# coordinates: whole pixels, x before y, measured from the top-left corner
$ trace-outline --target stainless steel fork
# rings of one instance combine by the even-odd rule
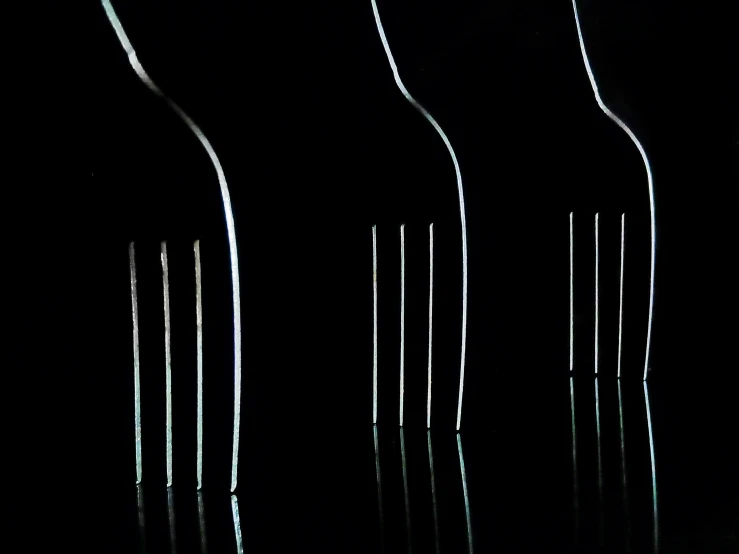
[[[237,484],[241,404],[241,386],[242,358],[239,265],[235,226],[230,194],[223,169],[216,153],[211,144],[197,125],[186,113],[157,86],[144,69],[112,5],[110,0],[101,0],[102,5],[119,41],[126,52],[129,62],[139,78],[148,89],[163,100],[169,107],[193,132],[209,156],[218,177],[224,210],[229,246],[233,303],[234,353],[234,416],[231,483],[231,492],[235,491]],[[141,460],[141,434],[140,403],[137,399],[136,415],[137,475],[137,482],[142,481]],[[138,342],[137,311],[134,307],[134,367],[136,388],[139,386],[138,375]],[[168,417],[168,469],[168,486],[172,486],[171,449],[171,413]],[[198,488],[202,487],[202,427],[199,425],[198,472]],[[132,260],[132,296],[135,302],[135,266]],[[163,268],[166,288],[166,245],[162,251]],[[168,379],[168,415],[171,410],[171,384]],[[198,389],[200,407],[202,407],[202,380]],[[167,316],[167,298],[165,294],[165,319]],[[133,247],[130,252],[133,261]]]

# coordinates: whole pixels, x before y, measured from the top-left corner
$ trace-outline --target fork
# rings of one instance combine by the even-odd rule
[[[209,156],[218,177],[224,210],[229,246],[233,303],[234,352],[234,417],[231,482],[230,489],[232,493],[236,491],[237,481],[240,429],[242,361],[239,265],[234,218],[229,190],[221,163],[211,144],[197,125],[185,112],[158,87],[145,71],[112,5],[110,0],[101,0],[108,19],[128,57],[129,62],[140,80],[153,93],[164,100],[168,106],[189,128],[195,135]],[[199,373],[198,396],[199,415],[198,428],[198,489],[202,488],[202,422],[200,418],[202,406],[202,375]],[[141,458],[141,439],[140,398],[136,399],[136,449],[137,483],[142,481]],[[171,384],[168,380],[168,432],[167,459],[168,487],[172,485],[171,420]],[[134,361],[135,383],[138,388],[139,376],[137,309],[134,307]],[[135,266],[132,261],[132,299],[134,299],[135,274]],[[203,325],[199,325],[198,356],[202,353],[201,329]],[[165,270],[166,244],[162,250],[163,271]],[[167,316],[167,298],[165,294],[165,319]],[[202,323],[201,312],[198,311],[199,323]],[[199,371],[203,360],[199,359]],[[195,253],[199,261],[199,251]],[[166,271],[164,271],[166,289]],[[130,253],[134,252],[131,246]]]
[[[455,170],[457,186],[461,226],[462,261],[462,312],[460,364],[456,430],[460,431],[464,387],[466,352],[467,323],[468,275],[468,261],[466,215],[463,186],[460,168],[455,152],[445,132],[433,117],[410,93],[402,82],[382,24],[376,0],[371,0],[376,26],[397,87],[406,99],[433,127],[446,146]],[[377,297],[376,230],[373,226],[374,310],[373,403],[373,423],[377,424]],[[427,428],[430,428],[431,396],[431,361],[433,273],[433,225],[429,227],[430,244],[430,270],[429,315],[428,392],[427,403]],[[404,284],[404,273],[401,269],[401,358],[400,426],[403,426],[403,358],[404,308],[403,302]],[[404,266],[404,227],[401,225],[401,268]]]

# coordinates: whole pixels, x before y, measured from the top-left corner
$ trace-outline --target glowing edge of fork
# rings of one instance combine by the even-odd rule
[[[433,249],[434,245],[433,240],[433,222],[429,226],[429,301],[428,322],[429,326],[428,333],[428,368],[427,391],[427,429],[430,429],[431,416],[432,384],[432,348],[433,326]]]
[[[139,324],[137,292],[137,285],[134,242],[129,243],[129,259],[131,291],[133,332],[134,383],[134,408],[136,471],[136,485],[142,484],[142,438],[141,415],[140,374]]]
[[[400,229],[401,277],[400,327],[400,388],[399,411],[399,419],[400,427],[402,427],[404,422],[404,370],[405,330],[405,304],[405,241],[404,224],[401,224]]]
[[[162,268],[163,290],[164,317],[165,337],[165,378],[166,382],[165,386],[166,390],[166,465],[167,487],[171,487],[173,483],[173,459],[172,398],[171,348],[171,320],[169,286],[168,259],[166,241],[162,241],[160,246],[161,250],[160,256]]]
[[[408,102],[433,126],[446,146],[448,150],[454,166],[456,175],[460,210],[461,231],[462,239],[462,267],[463,271],[462,310],[461,352],[460,371],[460,383],[457,416],[456,430],[459,431],[461,424],[461,416],[464,381],[466,349],[467,319],[468,274],[467,263],[467,234],[464,195],[460,168],[453,148],[448,138],[440,126],[427,110],[408,92],[399,75],[397,66],[392,55],[381,21],[376,0],[371,0],[376,25],[397,86]]]
[[[584,44],[576,0],[572,0],[573,8],[580,48],[584,63],[596,101],[601,110],[629,136],[641,155],[645,168],[647,176],[650,207],[650,227],[651,241],[650,264],[650,287],[649,306],[643,380],[647,379],[650,355],[655,286],[656,234],[655,204],[653,180],[650,162],[642,145],[630,128],[614,113],[605,105],[600,95]]]
[[[236,495],[231,495],[231,501],[232,513],[234,526],[235,540],[238,554],[244,554],[243,545],[243,539],[242,535],[238,502]]]
[[[104,9],[109,20],[115,31],[120,43],[126,52],[130,63],[140,80],[155,94],[163,98],[169,106],[191,130],[196,136],[207,152],[216,171],[220,187],[226,221],[230,255],[234,313],[234,432],[231,487],[231,492],[235,491],[237,484],[238,458],[240,431],[241,399],[241,328],[240,293],[239,268],[234,218],[230,195],[224,172],[217,155],[212,146],[201,130],[189,116],[173,101],[165,95],[146,73],[138,59],[137,55],[133,48],[112,5],[110,0],[101,0]]]
[[[573,221],[573,212],[570,212],[569,220],[569,238],[570,268],[570,315],[569,338],[569,362],[570,374],[572,374],[574,370],[574,244]]]
[[[473,544],[472,529],[470,507],[469,501],[467,480],[464,460],[460,434],[457,431],[456,439],[457,437],[457,442],[460,465],[461,476],[462,480],[465,509],[468,544],[468,550],[469,554],[473,554]]]
[[[198,517],[198,524],[200,537],[201,547],[201,554],[207,554],[207,535],[206,530],[205,515],[203,493],[201,489],[197,493]]]
[[[620,264],[619,313],[618,336],[617,376],[620,380],[621,372],[622,348],[622,333],[623,311],[624,276],[625,235],[625,214],[622,212],[621,221],[621,241]]]
[[[574,382],[573,375],[570,375],[569,383],[570,387],[570,400],[571,422],[572,429],[571,433],[572,443],[572,457],[573,479],[573,506],[575,530],[575,538],[577,539],[579,528],[579,483],[577,459],[576,419],[575,410],[575,401]]]
[[[599,356],[599,215],[597,212],[595,215],[595,309],[594,332],[594,359],[595,375],[598,376]]]
[[[196,291],[197,355],[197,490],[202,489],[203,463],[203,328],[202,305],[202,283],[200,241],[196,239],[193,244],[195,265]]]
[[[377,251],[376,226],[373,224],[372,231],[373,257],[373,424],[377,425],[378,405],[378,335],[377,284]]]

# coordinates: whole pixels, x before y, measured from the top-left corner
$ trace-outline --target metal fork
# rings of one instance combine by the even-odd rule
[[[229,246],[233,301],[234,357],[234,418],[231,483],[230,489],[233,493],[237,486],[241,401],[241,367],[242,363],[239,270],[238,254],[234,219],[229,190],[221,163],[211,144],[197,125],[187,114],[156,85],[143,68],[133,47],[112,5],[110,0],[101,0],[102,5],[119,41],[126,52],[130,63],[138,77],[149,90],[162,99],[168,106],[193,132],[209,156],[218,177],[224,209]],[[138,334],[138,311],[134,306],[134,366],[136,393],[136,448],[137,482],[142,481],[141,458],[141,431],[139,387]],[[168,486],[172,486],[171,417],[171,385],[168,368],[168,399],[167,466]],[[202,487],[202,422],[199,418],[198,435],[198,488]],[[135,266],[132,260],[132,299],[135,305]],[[198,385],[198,406],[202,409],[202,378]],[[162,251],[162,260],[166,286],[166,245]],[[168,300],[165,293],[165,321],[168,317],[167,305]],[[202,341],[198,340],[198,352],[202,353]],[[133,261],[132,247],[129,252]],[[199,369],[203,369],[199,360]]]
[[[468,282],[468,263],[466,214],[461,173],[458,161],[452,145],[444,131],[434,118],[408,91],[401,79],[382,24],[376,0],[371,0],[376,26],[397,87],[406,99],[434,128],[446,146],[455,170],[459,204],[461,227],[462,261],[462,318],[459,387],[456,430],[460,431],[464,386],[466,351]],[[376,228],[373,226],[373,284],[374,300],[373,375],[373,424],[377,424],[377,267],[376,244]],[[431,414],[431,383],[433,284],[433,223],[429,228],[430,252],[429,324],[428,379],[427,404],[427,428],[430,428]],[[403,427],[404,373],[404,258],[404,226],[401,226],[401,307],[400,410],[400,426]]]

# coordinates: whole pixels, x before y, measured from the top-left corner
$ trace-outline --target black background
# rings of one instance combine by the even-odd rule
[[[376,552],[380,547],[371,420],[371,225],[378,225],[380,438],[386,551],[406,551],[397,415],[400,222],[406,224],[406,442],[414,549],[433,551],[425,428],[428,223],[435,227],[434,397],[433,438],[443,551],[465,551],[464,511],[454,430],[460,347],[461,261],[459,217],[453,168],[441,139],[396,89],[367,1],[351,3],[119,2],[114,5],[147,73],[201,126],[221,158],[234,204],[241,268],[244,376],[239,502],[246,550],[260,552]],[[378,5],[389,41],[406,87],[437,119],[455,147],[464,179],[469,233],[469,336],[462,432],[476,551],[594,551],[602,512],[606,550],[623,548],[615,367],[620,213],[627,217],[623,386],[633,551],[646,551],[651,543],[651,495],[647,436],[641,383],[648,294],[648,196],[643,164],[631,141],[597,108],[580,55],[570,2],[426,2],[402,0]],[[135,240],[139,273],[147,535],[149,551],[169,551],[164,473],[163,325],[159,240],[169,241],[173,339],[175,474],[178,552],[198,552],[195,494],[195,320],[192,240],[201,239],[205,312],[205,504],[211,552],[233,549],[228,492],[233,388],[230,273],[223,213],[215,171],[193,134],[137,79],[101,7],[93,3],[76,14],[59,5],[36,14],[13,56],[22,103],[9,102],[18,171],[8,173],[10,372],[24,383],[10,390],[12,457],[22,471],[13,479],[17,534],[32,544],[75,545],[78,550],[135,552],[138,546],[134,476],[133,401],[128,243]],[[736,36],[725,15],[695,4],[590,1],[580,6],[585,39],[603,99],[640,136],[653,164],[658,230],[657,285],[650,384],[657,464],[662,550],[674,552],[735,552],[738,505],[735,387],[737,115]],[[568,369],[568,216],[575,215],[576,384],[580,497],[579,546],[574,543]],[[601,213],[601,399],[605,487],[603,511],[598,509],[592,374],[593,218]]]

